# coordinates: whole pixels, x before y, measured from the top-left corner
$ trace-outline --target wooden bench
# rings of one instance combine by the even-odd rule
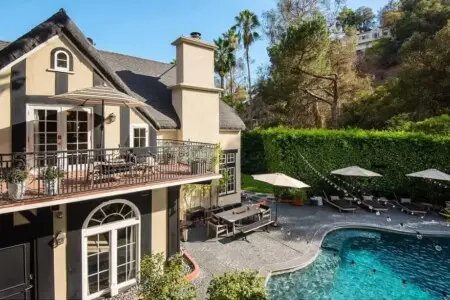
[[[248,225],[243,226],[237,229],[237,230],[243,234],[244,234],[243,240],[246,240],[247,242],[246,234],[250,232],[252,232],[258,229],[265,227],[266,231],[269,232],[268,227],[270,224],[274,223],[274,221],[269,219],[263,219],[258,221],[257,221]]]

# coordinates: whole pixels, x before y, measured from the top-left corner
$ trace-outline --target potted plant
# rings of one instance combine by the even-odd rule
[[[9,198],[13,200],[20,200],[24,198],[26,188],[26,184],[25,182],[28,176],[28,172],[24,170],[22,170],[18,168],[12,168],[7,174],[6,178],[8,193]]]
[[[291,203],[292,205],[297,206],[303,206],[307,200],[307,195],[305,191],[301,189],[291,189],[293,200]]]
[[[53,167],[48,167],[43,170],[41,176],[44,181],[44,194],[47,195],[56,195],[59,193],[59,189],[61,185],[61,179],[64,175],[64,172],[57,167],[51,166]]]

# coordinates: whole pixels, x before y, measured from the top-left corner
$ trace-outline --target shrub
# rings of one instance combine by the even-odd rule
[[[27,179],[28,175],[28,173],[27,171],[16,168],[13,168],[7,173],[6,178],[6,182],[14,184],[18,184],[23,182]]]
[[[243,173],[252,173],[245,168],[249,165],[245,160],[252,157],[251,161],[253,165],[251,169],[264,169],[264,172],[281,172],[303,181],[312,187],[306,191],[309,193],[322,194],[322,190],[329,190],[330,186],[305,162],[310,163],[320,174],[333,180],[344,188],[348,188],[330,175],[331,171],[337,169],[355,165],[380,173],[384,177],[369,179],[357,179],[356,186],[360,186],[372,192],[388,196],[395,192],[402,195],[408,194],[421,199],[439,198],[444,195],[444,191],[435,185],[431,185],[425,180],[411,178],[404,175],[409,173],[433,167],[445,172],[450,171],[450,162],[448,155],[450,148],[450,137],[420,133],[358,130],[331,130],[319,129],[311,130],[301,129],[273,128],[264,130],[256,130],[244,133],[242,149],[243,165]],[[256,144],[263,146],[251,148]],[[349,183],[350,179],[342,178]]]
[[[196,295],[194,287],[184,278],[182,255],[176,255],[168,260],[165,259],[165,255],[163,253],[159,253],[145,256],[141,262],[141,266],[139,288],[139,294],[146,300],[152,300],[156,299],[161,300],[192,300],[196,299]]]
[[[264,284],[264,279],[255,272],[251,271],[238,271],[234,272],[226,273],[211,280],[210,284],[207,290],[210,300],[267,300],[268,298]]]
[[[394,130],[398,130],[414,132],[421,132],[429,134],[447,135],[448,137],[450,134],[450,116],[445,114],[439,116],[426,119],[422,121],[416,122],[412,122],[407,120],[407,116],[402,114],[395,117],[388,121],[389,129]]]
[[[42,178],[47,181],[49,181],[57,179],[64,177],[64,172],[58,168],[51,166],[53,167],[48,167],[42,170]]]

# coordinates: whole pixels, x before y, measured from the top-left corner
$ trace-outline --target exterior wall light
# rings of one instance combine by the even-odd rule
[[[61,245],[65,242],[65,235],[62,231],[58,231],[60,232],[56,233],[54,237],[51,242],[52,247],[55,248]]]
[[[116,120],[116,115],[114,113],[110,113],[105,119],[106,120],[104,120],[106,124],[110,124],[115,122]]]

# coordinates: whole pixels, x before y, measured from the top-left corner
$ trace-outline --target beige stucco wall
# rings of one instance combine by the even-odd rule
[[[184,43],[182,43],[177,49],[177,68],[182,67],[177,70],[177,83],[181,83],[203,87],[214,87],[214,63],[210,63],[214,61],[214,51],[200,46]]]
[[[132,109],[130,109],[130,124],[148,124],[143,117],[142,117]]]
[[[152,253],[158,253],[162,252],[166,253],[167,247],[167,206],[168,200],[167,187],[162,189],[157,189],[152,191],[152,198],[151,235],[152,242],[151,240]]]
[[[118,148],[120,144],[120,127],[121,123],[120,116],[120,107],[116,106],[105,106],[105,118],[110,115],[108,114],[114,113],[116,117],[116,121],[110,124],[105,124],[104,128],[105,132],[105,147],[108,148]]]
[[[68,87],[69,91],[93,86],[93,73],[92,68],[86,60],[82,56],[80,52],[67,41],[65,37],[54,37],[44,44],[44,46],[26,58],[27,68],[26,74],[27,78],[26,83],[26,91],[28,95],[55,95],[55,72],[49,70],[50,68],[51,52],[54,48],[60,47],[64,47],[72,53],[73,61],[73,74],[68,74]]]
[[[11,90],[10,77],[11,68],[6,68],[0,72],[0,127],[0,153],[11,153],[11,107],[10,95]]]
[[[159,139],[165,139],[178,140],[179,134],[180,134],[178,130],[160,130],[159,132],[158,130],[157,137]]]
[[[67,270],[66,261],[67,239],[67,224],[66,209],[66,205],[59,205],[59,211],[62,215],[62,218],[57,218],[58,212],[53,212],[53,232],[55,236],[60,232],[64,233],[66,238],[63,244],[58,246],[54,250],[54,279],[55,295],[55,299],[61,300],[65,300],[67,296]]]
[[[218,143],[219,139],[219,96],[217,93],[195,90],[185,89],[180,91],[180,93],[174,93],[172,96],[172,100],[176,108],[182,106],[182,109],[177,108],[177,113],[182,112],[179,116],[181,123],[181,139],[209,143]]]

